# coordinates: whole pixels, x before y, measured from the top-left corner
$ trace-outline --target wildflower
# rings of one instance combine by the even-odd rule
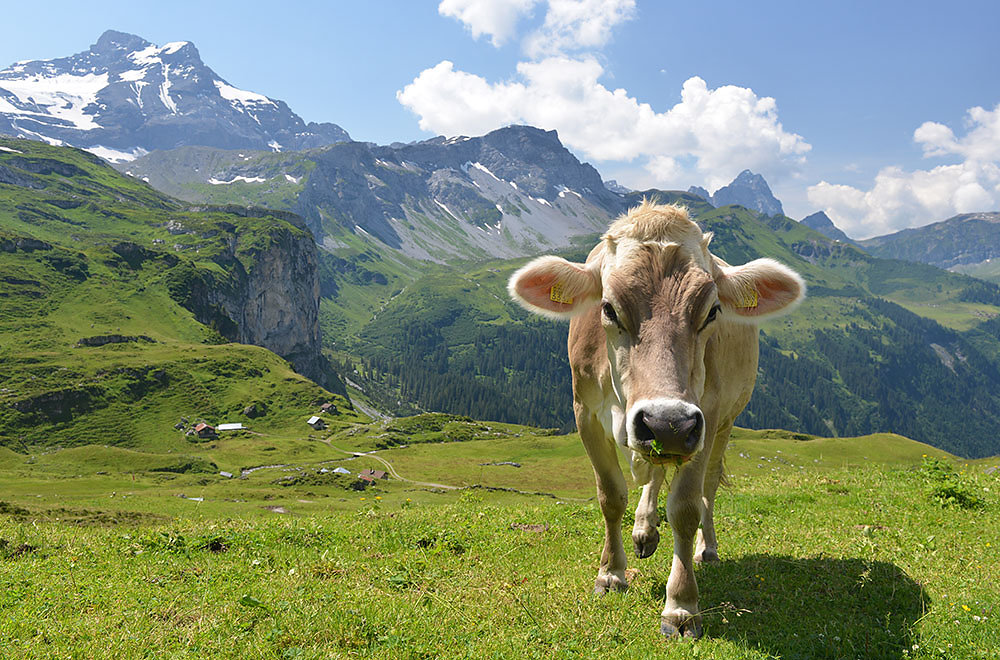
[[[963,604],[962,607],[962,609],[968,612],[970,609],[968,606]]]
[[[381,496],[377,496],[373,499],[377,500],[381,500],[382,498]]]
[[[361,501],[365,501],[366,499],[365,497],[361,497],[360,500]]]

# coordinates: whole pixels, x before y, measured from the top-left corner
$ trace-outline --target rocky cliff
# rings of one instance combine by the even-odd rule
[[[189,265],[178,265],[183,269],[172,282],[172,294],[194,313],[198,320],[212,327],[228,340],[265,347],[288,360],[298,372],[338,393],[344,393],[343,385],[321,353],[319,318],[320,287],[316,245],[301,219],[290,213],[261,209],[228,207],[193,207],[193,211],[200,213],[225,212],[230,215],[248,219],[262,219],[264,223],[221,222],[201,235],[222,240],[222,247],[211,260],[223,269],[224,275]],[[176,234],[188,232],[183,222],[175,222],[171,231]]]

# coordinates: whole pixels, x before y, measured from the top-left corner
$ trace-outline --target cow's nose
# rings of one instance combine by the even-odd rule
[[[642,411],[636,416],[635,429],[636,438],[644,448],[658,454],[688,455],[696,449],[701,437],[704,421],[700,410],[689,414],[665,414],[647,411]]]

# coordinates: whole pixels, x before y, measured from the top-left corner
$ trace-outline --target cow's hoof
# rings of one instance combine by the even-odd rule
[[[612,574],[603,574],[598,576],[595,582],[594,595],[603,595],[610,592],[623,592],[627,590],[628,585],[625,577]]]
[[[708,549],[706,548],[696,553],[693,560],[697,563],[718,563],[721,561],[717,551]]]
[[[633,537],[634,550],[637,557],[642,558],[647,558],[653,555],[658,546],[660,536],[658,531],[654,526],[643,532],[633,532]]]
[[[685,638],[694,639],[700,638],[702,634],[701,615],[694,615],[685,610],[678,609],[667,615],[661,616],[661,621],[660,632],[668,640]]]

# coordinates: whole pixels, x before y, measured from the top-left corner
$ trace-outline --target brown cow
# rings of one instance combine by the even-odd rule
[[[758,321],[788,310],[803,298],[806,286],[800,276],[778,262],[762,258],[734,268],[709,252],[710,234],[703,234],[683,208],[645,202],[615,221],[582,265],[552,255],[535,259],[512,275],[508,291],[526,309],[552,318],[571,319],[568,344],[572,374],[576,423],[596,475],[598,496],[605,521],[605,541],[594,592],[626,589],[626,560],[621,527],[627,500],[627,486],[617,459],[615,442],[629,450],[633,477],[643,485],[632,534],[635,552],[641,558],[653,555],[659,541],[657,499],[667,468],[676,466],[667,500],[667,516],[673,532],[673,559],[660,626],[666,636],[700,637],[702,627],[692,561],[719,561],[713,518],[714,500],[723,470],[723,456],[734,421],[748,403],[755,381],[758,359]]]

